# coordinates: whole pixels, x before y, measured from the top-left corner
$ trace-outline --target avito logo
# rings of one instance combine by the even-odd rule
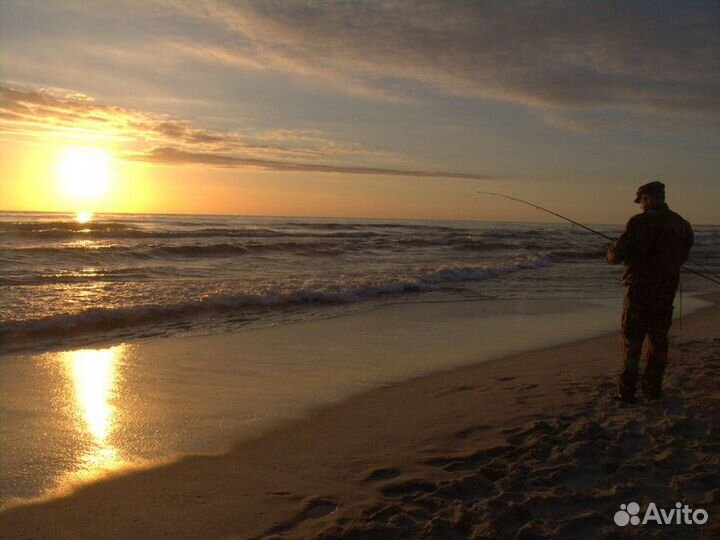
[[[709,517],[707,511],[703,509],[697,509],[693,510],[690,506],[677,502],[674,508],[667,510],[663,508],[659,508],[654,502],[650,503],[641,518],[640,515],[640,505],[634,501],[627,504],[620,504],[620,510],[615,513],[614,518],[615,524],[623,527],[629,525],[644,525],[648,523],[655,523],[661,525],[702,525],[708,522]]]

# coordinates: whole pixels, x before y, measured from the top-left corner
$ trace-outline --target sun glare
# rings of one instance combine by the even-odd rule
[[[118,425],[118,413],[114,403],[119,394],[121,379],[119,372],[125,355],[125,345],[120,345],[107,349],[69,351],[60,354],[73,390],[74,403],[70,404],[76,411],[76,431],[78,435],[87,437],[88,446],[79,471],[74,472],[76,476],[91,478],[104,471],[113,469],[121,464],[117,449],[112,442],[112,436]]]
[[[80,211],[76,213],[75,220],[76,222],[81,224],[84,223],[88,223],[92,221],[94,216],[93,212],[85,211]]]
[[[94,201],[106,193],[110,184],[112,172],[111,168],[112,162],[112,157],[109,151],[97,148],[79,147],[68,147],[63,150],[57,165],[57,174],[63,193],[72,200],[80,200],[88,202]]]

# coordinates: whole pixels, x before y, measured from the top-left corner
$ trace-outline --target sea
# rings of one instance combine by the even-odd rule
[[[305,417],[317,409],[378,387],[453,368],[602,334],[618,327],[622,294],[621,268],[605,263],[606,239],[570,224],[185,215],[16,213],[3,212],[0,221],[0,508],[38,498],[60,495],[114,472],[151,466],[189,454],[217,454],[280,423]],[[716,276],[720,271],[720,227],[697,227],[691,267]],[[675,310],[689,313],[708,304],[692,295],[717,289],[717,285],[686,272]],[[612,238],[621,233],[621,226],[592,226]]]
[[[608,240],[568,223],[514,223],[467,221],[437,221],[196,215],[120,214],[83,214],[0,212],[0,353],[82,346],[110,341],[177,335],[211,334],[331,316],[385,304],[420,302],[442,302],[531,298],[610,298],[622,295],[621,268],[605,263]],[[720,274],[720,226],[695,226],[696,240],[688,266],[716,277]],[[686,272],[682,281],[683,293],[717,290],[717,285]],[[595,225],[596,230],[614,238],[622,232],[621,225]]]

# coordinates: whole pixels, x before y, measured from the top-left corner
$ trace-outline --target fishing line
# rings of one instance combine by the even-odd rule
[[[478,191],[477,193],[505,198],[506,199],[524,204],[545,212],[562,219],[613,242],[615,241],[615,239],[601,232],[567,217],[548,209],[525,200],[500,193],[483,191]],[[720,285],[720,279],[716,279],[684,265],[681,268],[686,271],[708,280],[716,284]]]
[[[683,310],[682,299],[683,299],[682,292],[682,281],[681,277],[678,281],[679,291],[679,330],[682,331]]]
[[[720,279],[720,274],[718,274],[709,269],[705,266],[695,261],[694,260],[691,264],[697,266],[707,274],[708,274],[718,279]]]

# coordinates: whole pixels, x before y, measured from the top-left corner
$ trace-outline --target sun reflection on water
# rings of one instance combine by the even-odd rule
[[[119,376],[118,369],[125,353],[125,344],[106,349],[88,349],[62,353],[62,359],[68,376],[72,385],[77,423],[76,429],[80,433],[85,434],[89,444],[82,458],[83,468],[76,474],[83,477],[93,477],[102,472],[117,468],[121,463],[117,450],[111,440],[111,436],[116,427],[117,419],[117,412],[113,401],[116,396]]]
[[[94,216],[93,212],[85,211],[80,211],[76,213],[75,220],[76,222],[81,224],[88,223],[92,221]]]

